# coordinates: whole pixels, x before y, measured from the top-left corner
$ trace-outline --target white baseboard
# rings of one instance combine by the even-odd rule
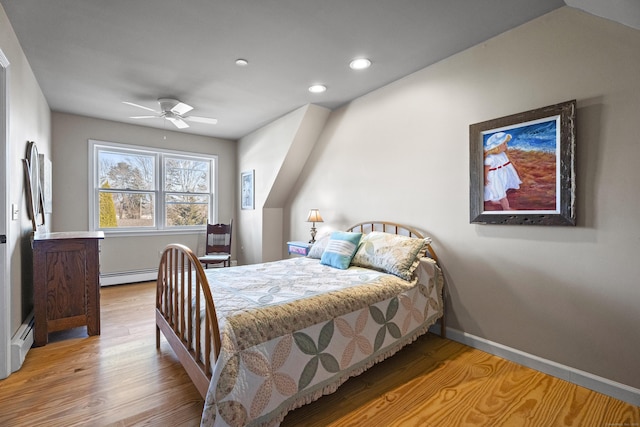
[[[640,406],[640,389],[620,383],[583,371],[526,353],[522,351],[512,348],[448,327],[445,332],[447,338],[513,362],[589,389],[609,396],[636,406]],[[438,333],[440,329],[439,325],[435,325],[433,333]]]
[[[34,314],[32,311],[20,327],[11,340],[11,371],[14,372],[20,369],[25,359],[27,353],[33,344],[34,340],[33,330],[34,328]]]

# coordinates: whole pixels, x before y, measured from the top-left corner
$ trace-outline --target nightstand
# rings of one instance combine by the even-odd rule
[[[306,256],[309,252],[309,251],[313,244],[311,243],[300,241],[291,241],[287,242],[288,252],[289,255],[295,255]]]

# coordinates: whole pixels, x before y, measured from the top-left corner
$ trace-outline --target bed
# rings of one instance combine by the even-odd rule
[[[183,245],[171,244],[165,248],[159,265],[156,301],[156,346],[163,334],[205,401],[201,424],[207,426],[279,425],[287,412],[335,391],[342,383],[392,355],[424,333],[439,319],[444,332],[443,277],[429,239],[413,228],[389,222],[372,221],[356,224],[345,231],[335,232],[317,240],[308,256],[252,265],[204,270],[193,252]]]

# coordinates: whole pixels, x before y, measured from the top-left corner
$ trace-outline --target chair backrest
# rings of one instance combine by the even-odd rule
[[[207,224],[206,249],[206,254],[217,253],[224,253],[231,254],[232,225],[233,220],[231,218],[229,224]]]

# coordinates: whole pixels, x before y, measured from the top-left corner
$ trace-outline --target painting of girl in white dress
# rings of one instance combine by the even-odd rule
[[[504,210],[511,210],[510,204],[507,195],[507,190],[518,190],[522,182],[514,165],[507,155],[507,143],[513,138],[509,133],[499,132],[490,136],[485,143],[484,152],[484,182],[485,186],[484,195],[484,201],[500,206]]]
[[[484,168],[484,211],[535,211],[556,209],[558,191],[556,187],[557,123],[553,118],[522,124],[516,127],[498,129],[483,134]]]

